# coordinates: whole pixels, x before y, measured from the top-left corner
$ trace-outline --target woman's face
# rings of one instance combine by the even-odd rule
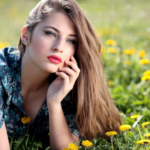
[[[76,45],[77,41],[75,28],[73,23],[71,19],[66,15],[60,12],[57,12],[53,10],[47,18],[43,21],[39,23],[38,23],[33,32],[31,39],[31,41],[26,50],[28,56],[37,67],[39,67],[45,71],[50,72],[48,73],[53,73],[57,71],[59,67],[65,66],[64,61],[66,60],[70,60],[70,57],[74,55],[75,53]],[[57,63],[53,62],[52,59],[48,60],[48,56],[53,56],[51,55],[56,55],[60,57],[62,61]]]

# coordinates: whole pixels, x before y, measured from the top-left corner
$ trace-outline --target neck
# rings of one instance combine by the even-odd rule
[[[31,60],[27,59],[26,60],[25,54],[22,59],[21,70],[21,81],[22,89],[23,87],[24,91],[29,92],[37,92],[43,88],[43,87],[47,87],[49,84],[49,79],[50,73],[47,72],[41,69],[32,62]]]

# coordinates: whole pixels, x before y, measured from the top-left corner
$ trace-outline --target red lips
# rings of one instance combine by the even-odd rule
[[[52,55],[47,57],[48,59],[49,60],[53,63],[58,64],[62,62],[62,60],[59,56],[55,55]]]

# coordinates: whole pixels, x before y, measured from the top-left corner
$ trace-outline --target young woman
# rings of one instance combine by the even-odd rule
[[[121,118],[119,112],[115,106],[113,101],[110,96],[105,80],[103,67],[100,55],[101,49],[101,44],[96,36],[92,26],[75,0],[41,0],[32,10],[29,15],[26,25],[23,28],[18,48],[8,47],[0,50],[0,149],[9,149],[9,143],[7,135],[12,136],[12,131],[14,132],[16,138],[25,133],[27,129],[27,125],[21,123],[21,118],[28,115],[31,119],[30,123],[29,133],[41,137],[41,139],[47,140],[51,148],[58,150],[66,147],[75,140],[76,143],[84,137],[90,140],[99,136],[106,138],[105,137],[105,132],[114,130],[119,132],[119,127],[121,123]]]

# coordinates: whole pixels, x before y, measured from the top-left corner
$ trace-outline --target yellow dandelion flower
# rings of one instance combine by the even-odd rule
[[[69,144],[69,147],[67,147],[71,150],[78,150],[78,146],[73,143]]]
[[[108,136],[113,136],[117,134],[118,133],[114,131],[111,131],[104,133]]]
[[[1,49],[8,46],[8,42],[0,42],[0,49]]]
[[[146,143],[150,144],[150,140],[144,139],[143,138],[143,142]]]
[[[133,115],[129,117],[132,119],[136,119],[140,117],[140,115]]]
[[[140,140],[135,143],[139,144],[143,144],[145,143],[141,140]]]
[[[71,150],[68,148],[63,148],[63,150]]]
[[[150,80],[150,75],[146,75],[148,76],[144,76],[140,79],[143,81]]]
[[[144,58],[145,56],[145,54],[143,53],[139,53],[139,58]]]
[[[31,118],[29,117],[23,117],[22,119],[21,117],[21,122],[24,124],[26,124],[30,122],[31,120]]]
[[[150,133],[147,133],[143,136],[150,137]]]
[[[147,125],[150,124],[150,122],[145,122],[141,124],[143,128]]]
[[[142,140],[140,140],[135,143],[139,144],[143,144],[146,143],[150,144],[150,140],[144,139]]]
[[[129,61],[125,61],[124,64],[129,65],[132,63]]]
[[[106,42],[106,46],[107,45],[115,46],[116,45],[116,41],[111,39],[107,40],[106,40],[105,44]]]
[[[150,63],[149,59],[141,59],[140,62],[141,65],[148,64]]]
[[[140,59],[141,58],[144,58],[146,54],[146,51],[144,50],[140,50],[138,55]]]
[[[83,140],[81,144],[84,146],[89,147],[87,146],[92,146],[94,144],[88,140],[84,140],[84,142]]]
[[[144,72],[144,76],[150,75],[150,70],[148,70]]]
[[[132,128],[131,127],[130,125],[121,125],[120,128],[121,131],[125,131]]]
[[[123,52],[124,54],[128,55],[132,55],[136,52],[135,51],[134,49],[125,49]]]
[[[114,48],[109,48],[106,50],[110,53],[116,54],[117,52],[118,51]]]

